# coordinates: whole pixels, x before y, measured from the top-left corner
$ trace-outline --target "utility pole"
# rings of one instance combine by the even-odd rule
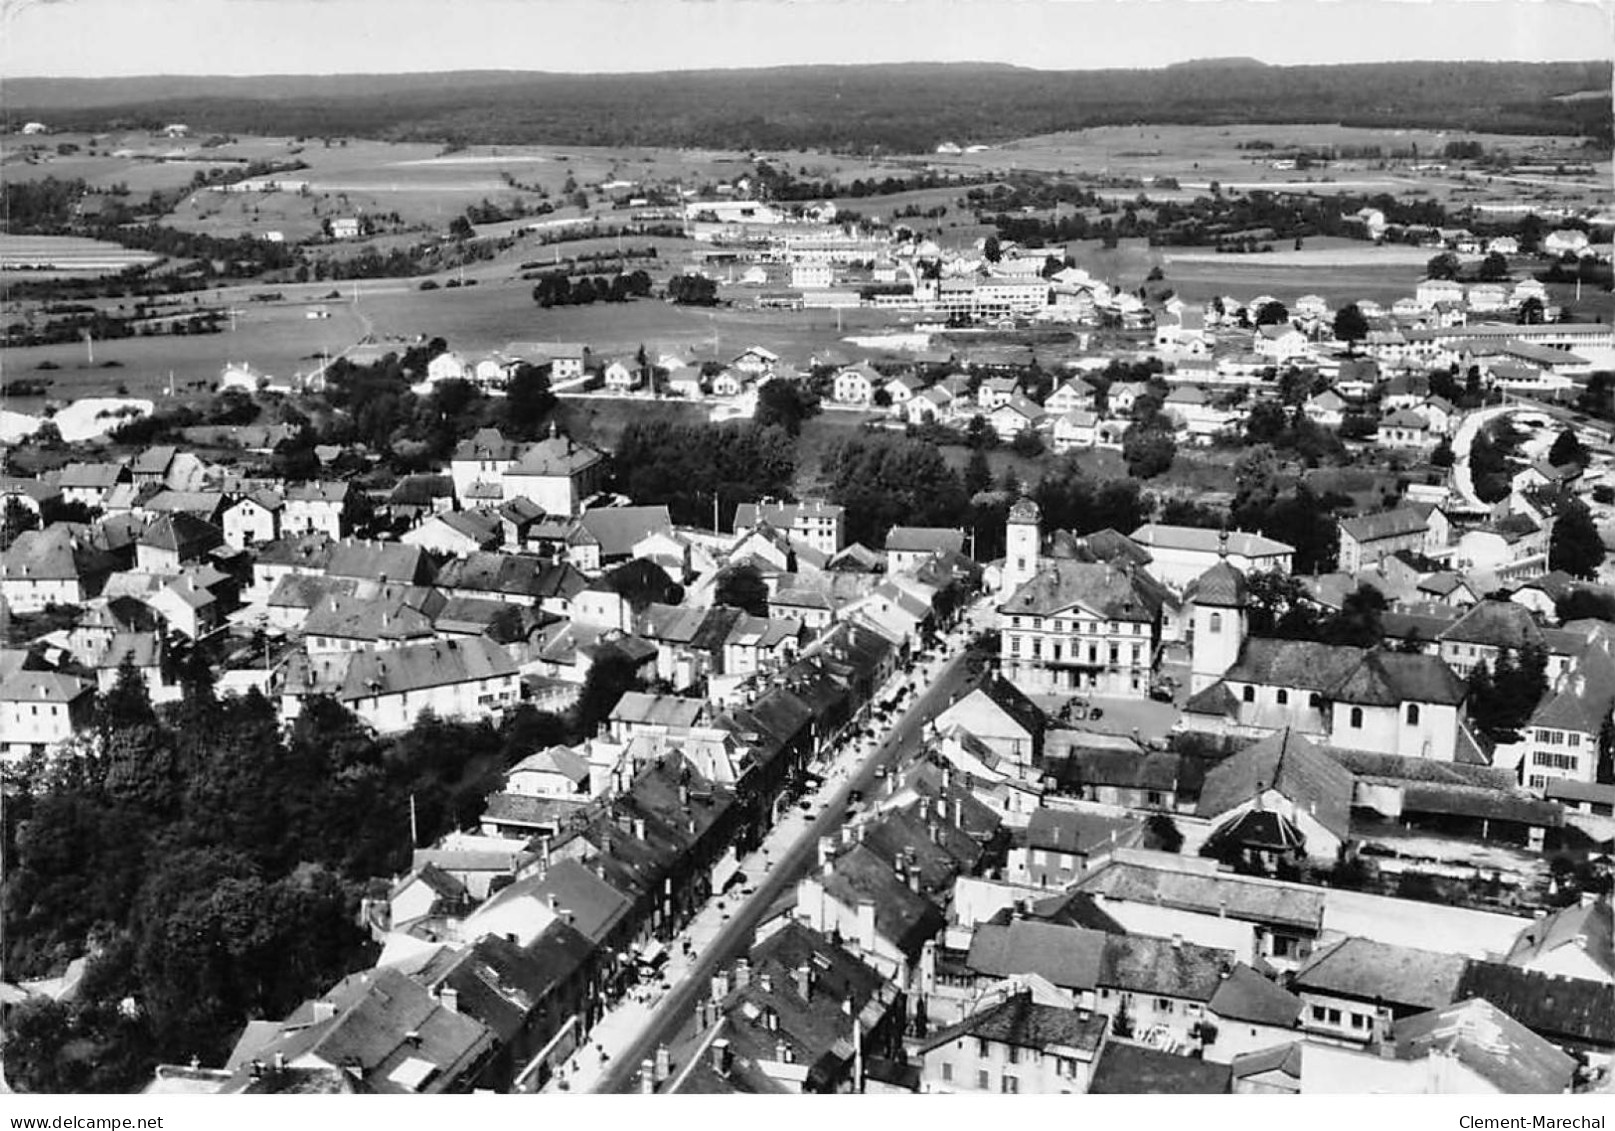
[[[418,845],[418,835],[416,801],[415,794],[412,792],[410,796],[410,830],[411,846],[412,852]]]

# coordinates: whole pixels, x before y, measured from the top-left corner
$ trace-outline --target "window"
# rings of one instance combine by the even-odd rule
[[[1209,631],[1212,633],[1220,633],[1222,630],[1222,619],[1220,613],[1213,612],[1209,619]]]
[[[1167,998],[1158,998],[1154,1001],[1157,1012],[1169,1014],[1174,1013],[1174,1005],[1171,999]]]
[[[1319,693],[1314,692],[1309,695],[1309,706],[1313,709],[1321,709],[1322,705],[1322,699]]]
[[[981,1090],[986,1091],[990,1090],[990,1074],[985,1070],[979,1070],[977,1073],[977,1087]]]
[[[1010,1045],[1007,1050],[1007,1062],[1013,1065],[1019,1063],[1019,1055],[1020,1049],[1016,1046]]]
[[[1363,711],[1361,707],[1353,707],[1350,712],[1349,721],[1349,725],[1355,729],[1361,729],[1363,725]]]
[[[1326,1011],[1324,1007],[1315,1005],[1311,1007],[1311,1016],[1314,1021],[1323,1022],[1326,1018]]]
[[[1276,701],[1280,706],[1288,704],[1288,691],[1285,689],[1279,689],[1276,693]]]
[[[1353,1012],[1350,1016],[1350,1027],[1355,1030],[1367,1029],[1369,1018],[1359,1013]]]
[[[948,1062],[941,1062],[940,1069],[941,1079],[945,1082],[951,1082],[953,1079],[952,1065]]]
[[[1566,745],[1572,748],[1578,748],[1581,744],[1582,737],[1579,733],[1571,732],[1566,735]]]
[[[1003,1075],[1001,1090],[1004,1094],[1018,1094],[1018,1079],[1010,1075]]]
[[[1118,646],[1113,644],[1109,648],[1109,664],[1114,665],[1119,662],[1119,650]]]
[[[979,1059],[987,1059],[990,1054],[990,1047],[987,1040],[978,1038],[977,1043],[977,1053]]]
[[[1254,702],[1256,697],[1254,686],[1248,685],[1242,689],[1242,701],[1249,703]]]
[[[1041,644],[1042,644],[1041,638],[1034,637],[1031,643],[1031,652],[1034,659],[1041,658],[1042,652]]]
[[[1419,724],[1420,720],[1420,713],[1418,704],[1407,704],[1406,715],[1406,720],[1408,725],[1415,726]]]

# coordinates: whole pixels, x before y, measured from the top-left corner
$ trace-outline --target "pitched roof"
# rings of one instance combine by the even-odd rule
[[[1178,939],[1168,939],[1136,934],[1106,936],[1098,980],[1101,985],[1153,996],[1170,996],[1208,1003],[1219,988],[1224,975],[1234,965],[1235,955],[1228,949],[1207,947]]]
[[[436,583],[439,588],[477,593],[495,593],[511,596],[524,596],[540,600],[553,599],[570,600],[589,585],[588,578],[570,563],[554,564],[535,556],[478,551],[445,563],[438,572]]]
[[[338,695],[343,701],[515,675],[518,667],[505,650],[493,641],[479,637],[402,646],[381,652],[362,651],[353,653]]]
[[[1001,614],[1048,616],[1076,607],[1090,610],[1109,620],[1148,622],[1153,620],[1167,600],[1166,589],[1144,571],[1109,564],[1060,559],[1040,561],[1038,572],[1018,588],[999,608]]]
[[[1130,536],[1133,541],[1147,548],[1217,553],[1224,544],[1221,537],[1222,531],[1204,528],[1148,523],[1135,530]],[[1241,531],[1227,532],[1226,549],[1228,553],[1251,557],[1262,557],[1294,553],[1294,547],[1258,534]]]
[[[429,579],[429,567],[424,549],[418,546],[385,542],[344,541],[333,545],[324,571],[330,577],[344,577],[405,583],[422,583]]]
[[[1077,1050],[1091,1054],[1097,1052],[1104,1038],[1109,1019],[1103,1014],[1092,1014],[1034,1002],[1030,993],[1018,993],[947,1028],[936,1031],[921,1043],[920,1050],[929,1051],[964,1036],[1044,1052],[1052,1050]]]
[[[26,670],[17,670],[0,683],[0,701],[69,704],[94,690],[94,684],[75,676],[53,672]]]
[[[960,551],[964,543],[964,533],[958,529],[946,528],[893,526],[887,533],[885,547],[887,551],[912,552],[929,552],[944,550]]]
[[[190,513],[181,511],[161,515],[148,526],[139,538],[139,545],[196,556],[224,543],[223,532],[216,526]]]
[[[1340,520],[1339,525],[1340,531],[1360,543],[1424,532],[1428,526],[1428,512],[1414,507],[1399,507],[1394,509]]]
[[[1405,947],[1351,936],[1314,952],[1293,977],[1292,990],[1303,993],[1309,991],[1363,1001],[1377,1001],[1393,1007],[1428,1009],[1443,1008],[1454,1000],[1467,960],[1464,956]]]
[[[1184,602],[1208,607],[1239,608],[1249,607],[1250,602],[1249,590],[1244,573],[1224,559],[1219,561],[1190,583],[1184,594]]]
[[[1521,932],[1505,959],[1510,965],[1527,966],[1564,946],[1573,946],[1584,952],[1593,963],[1608,974],[1615,976],[1615,928],[1610,897],[1606,895],[1587,903],[1569,906],[1536,921]]]
[[[556,477],[572,477],[601,462],[605,457],[599,449],[577,443],[569,436],[552,435],[527,447],[506,474],[513,476]]]
[[[1487,599],[1476,603],[1440,633],[1439,640],[1471,644],[1482,644],[1500,648],[1518,649],[1528,645],[1541,645],[1544,641],[1543,631],[1530,610],[1512,601]]]
[[[1302,1003],[1300,999],[1241,961],[1237,964],[1217,988],[1210,1001],[1210,1012],[1226,1019],[1285,1028],[1293,1027],[1301,1013]]]
[[[965,963],[979,974],[992,978],[1003,978],[1019,974],[1036,974],[1062,989],[1094,990],[1099,984],[1105,956],[1106,933],[1086,928],[1026,919],[1015,919],[1007,924],[981,923],[976,926]]]
[[[910,957],[917,957],[923,944],[943,928],[945,920],[940,909],[926,898],[914,892],[896,876],[890,865],[867,847],[860,845],[835,858],[833,869],[823,875],[825,891],[850,906],[857,906],[862,899],[874,901],[877,931]]]
[[[1582,1043],[1604,1049],[1615,1049],[1615,984],[1525,969],[1504,963],[1471,960],[1463,972],[1455,995],[1458,1000],[1482,997],[1535,1032],[1553,1041]]]
[[[1454,1058],[1505,1094],[1560,1094],[1568,1091],[1575,1078],[1577,1061],[1486,1000],[1475,998],[1395,1022],[1393,1032],[1398,1059],[1416,1059],[1436,1054]]]
[[[1228,1065],[1212,1063],[1201,1059],[1162,1052],[1151,1047],[1112,1040],[1105,1045],[1097,1061],[1089,1090],[1093,1094],[1227,1094],[1230,1090],[1231,1072]]]
[[[1075,888],[1114,900],[1131,901],[1218,915],[1251,922],[1289,926],[1316,933],[1322,928],[1326,896],[1323,889],[1243,878],[1226,873],[1200,873],[1152,867],[1130,861],[1112,860],[1084,877]]]
[[[1307,737],[1286,728],[1252,744],[1217,765],[1207,773],[1196,810],[1197,815],[1214,819],[1247,803],[1266,789],[1274,789],[1339,838],[1347,838],[1350,828],[1350,808],[1355,786],[1353,776]]]
[[[672,531],[672,521],[666,505],[651,506],[610,507],[596,508],[585,512],[578,521],[578,527],[598,544],[602,558],[625,557],[631,553],[634,545],[652,533]]]

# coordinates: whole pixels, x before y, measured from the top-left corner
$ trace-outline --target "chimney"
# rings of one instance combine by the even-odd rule
[[[773,991],[773,983],[771,973],[763,972],[759,976],[759,984],[762,992],[766,995],[772,995]]]
[[[827,871],[832,870],[835,851],[835,839],[831,836],[826,835],[819,838],[818,862],[820,867]]]
[[[442,1007],[450,1013],[459,1013],[459,997],[457,989],[445,985],[440,989],[439,1001]]]
[[[640,1093],[645,1094],[652,1094],[655,1090],[656,1080],[654,1074],[654,1061],[647,1058],[641,1061],[640,1084]]]
[[[872,899],[860,899],[857,908],[858,944],[865,951],[871,953],[875,950],[876,931],[875,904]]]
[[[726,975],[721,971],[711,976],[711,998],[715,1008],[720,1005],[729,992],[729,984]]]
[[[916,867],[911,867],[908,872],[907,876],[909,889],[917,895],[921,890],[921,875],[920,870]]]
[[[805,1001],[811,1001],[813,979],[811,965],[803,964],[796,969],[796,986],[798,994]]]
[[[774,1007],[770,1006],[764,1009],[763,1014],[764,1025],[767,1031],[772,1032],[777,1032],[779,1027],[779,1018],[777,1010]]]
[[[782,1038],[776,1041],[776,1060],[780,1063],[792,1063],[792,1052],[791,1047],[787,1041]]]
[[[646,839],[646,823],[644,818],[635,817],[632,822],[633,834],[635,838],[642,841]]]
[[[273,1065],[276,1073],[284,1073],[287,1066],[287,1060],[284,1052],[277,1051],[274,1056]]]
[[[1183,936],[1180,934],[1174,934],[1171,938],[1171,944],[1174,950],[1181,950],[1183,945]]]
[[[751,970],[749,960],[745,958],[739,958],[734,967],[735,976],[735,983],[738,988],[750,987],[751,981]]]
[[[727,1075],[732,1067],[732,1058],[730,1042],[726,1039],[721,1038],[714,1041],[711,1047],[712,1063],[713,1070],[722,1075]]]
[[[671,1059],[670,1050],[667,1044],[663,1043],[658,1045],[655,1056],[655,1078],[658,1084],[669,1078],[671,1074]]]

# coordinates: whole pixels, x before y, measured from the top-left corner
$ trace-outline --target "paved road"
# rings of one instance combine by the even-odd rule
[[[622,1051],[590,1090],[597,1092],[627,1092],[635,1090],[641,1064],[664,1040],[670,1044],[692,1015],[694,1007],[709,988],[712,974],[746,950],[751,936],[767,908],[815,864],[819,837],[834,834],[845,821],[849,792],[855,789],[871,794],[877,768],[889,767],[917,746],[925,724],[944,709],[970,678],[964,651],[950,658],[927,683],[917,669],[913,680],[923,689],[885,737],[859,764],[850,777],[831,793],[823,810],[790,845],[680,981],[668,993],[637,1038]]]

